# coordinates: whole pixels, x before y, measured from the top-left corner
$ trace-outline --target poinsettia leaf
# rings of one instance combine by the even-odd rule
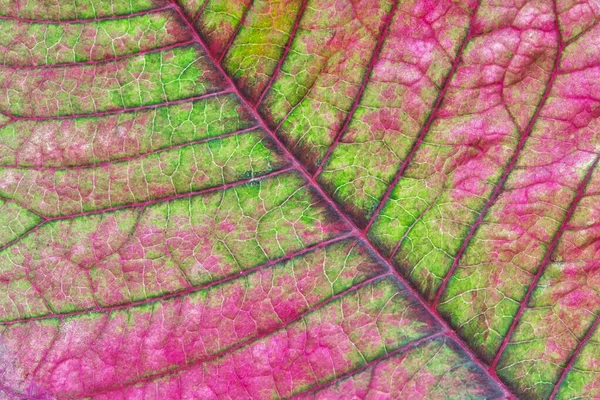
[[[598,247],[599,139],[600,4],[593,0],[361,0],[128,0],[0,0],[0,392],[3,398],[144,398],[307,398],[324,399],[387,398],[592,398],[600,395],[598,344],[600,314]]]

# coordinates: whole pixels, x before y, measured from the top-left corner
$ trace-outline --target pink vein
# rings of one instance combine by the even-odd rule
[[[334,379],[315,386],[304,392],[299,393],[290,398],[295,398],[302,397],[307,392],[313,394],[324,388],[330,387],[350,376],[356,375],[367,369],[395,356],[406,352],[425,343],[447,335],[443,330],[435,333],[431,334],[400,347],[388,353],[365,364],[359,368],[354,369],[335,377]]]
[[[420,295],[407,280],[403,277],[368,239],[365,232],[359,229],[355,223],[348,217],[323,189],[269,127],[261,115],[257,110],[241,92],[235,85],[231,78],[226,73],[210,51],[181,9],[176,0],[170,0],[187,23],[199,43],[228,83],[242,101],[253,113],[256,119],[264,129],[271,137],[288,159],[292,165],[310,184],[321,197],[340,217],[365,244],[368,249],[379,258],[382,263],[387,266],[393,275],[405,286],[407,291],[415,300],[419,304],[427,310],[444,329],[449,331],[448,333],[464,352],[468,354],[472,360],[474,364],[478,365],[481,369],[486,370],[485,365],[479,358],[464,342],[458,335],[449,328],[447,322],[440,316],[438,312],[422,299]],[[495,372],[489,373],[498,386],[509,396],[510,392],[506,386],[497,376]]]
[[[254,273],[272,266],[276,264],[283,263],[292,259],[339,242],[352,238],[352,233],[346,233],[336,237],[311,245],[305,247],[298,251],[291,252],[281,257],[273,259],[263,264],[229,275],[206,284],[194,286],[170,293],[137,301],[111,306],[97,307],[64,313],[54,313],[32,317],[0,321],[0,326],[10,326],[15,324],[31,322],[52,319],[60,319],[92,313],[106,313],[162,301],[185,296],[223,284]],[[387,275],[383,274],[378,277]]]
[[[48,222],[47,220],[42,220],[42,221],[37,223],[37,224],[23,232],[17,237],[8,242],[1,246],[0,247],[0,252],[4,251],[6,248],[10,247],[29,235],[36,231]]]
[[[291,48],[291,46],[297,32],[300,22],[305,10],[308,0],[302,0],[301,4],[296,17],[295,22],[289,36],[283,52],[270,78],[265,87],[262,91],[255,104],[253,108],[256,109],[261,103],[264,97],[271,87],[279,73],[281,69],[282,65],[286,58]]]
[[[595,332],[600,322],[600,316],[598,316],[588,330],[585,336],[579,343],[561,374],[550,395],[549,400],[553,400],[555,398],[562,383],[571,369],[583,348]]]
[[[377,45],[373,51],[362,82],[353,104],[344,121],[333,142],[328,148],[326,153],[322,159],[318,168],[312,176],[317,177],[321,172],[328,159],[339,143],[352,119],[362,99],[363,94],[369,82],[372,71],[378,61],[385,39],[387,36],[399,2],[402,0],[398,0],[393,2],[391,10],[386,16],[381,32],[379,36]]]
[[[95,112],[87,114],[75,114],[52,116],[16,116],[8,114],[4,111],[0,111],[2,113],[14,121],[39,121],[75,119],[85,117],[99,117],[109,115],[120,114],[126,112],[133,112],[143,110],[152,109],[174,105],[210,98],[232,93],[232,90],[226,89],[224,90],[181,99],[152,104],[126,108],[115,109],[104,111]]]
[[[117,15],[84,19],[58,20],[36,20],[4,15],[0,15],[0,20],[12,20],[25,23],[36,24],[63,24],[86,23],[110,20],[115,20],[124,19],[156,13],[172,8],[171,4],[161,7],[142,11],[128,14]]]
[[[39,397],[32,397],[28,396],[26,397],[21,393],[19,393],[10,388],[7,387],[2,384],[0,384],[0,394],[4,393],[13,397],[5,397],[8,399],[25,399],[29,400],[38,399],[42,399],[46,400],[50,398],[48,397],[43,396]]]
[[[193,17],[192,24],[195,24],[200,17],[203,13],[207,6],[210,1],[211,0],[204,0],[204,2],[200,8],[197,12],[195,16]],[[172,4],[171,5],[172,7]]]
[[[579,186],[575,197],[571,203],[567,212],[558,230],[555,234],[537,271],[524,297],[521,301],[518,311],[514,318],[508,331],[504,338],[500,347],[490,366],[490,369],[495,369],[526,307],[542,275],[550,261],[554,251],[563,233],[567,229],[567,225],[571,218],[579,202],[585,194],[585,190],[598,163],[600,156],[597,156]]]
[[[422,143],[426,135],[437,117],[437,113],[441,107],[442,103],[449,88],[452,79],[460,63],[462,55],[467,44],[474,35],[474,20],[478,10],[479,2],[476,7],[472,12],[471,20],[467,34],[463,40],[454,59],[450,70],[446,77],[432,110],[423,126],[419,132],[417,138],[410,151],[400,166],[398,171],[386,191],[372,215],[364,228],[364,232],[368,232],[399,181]]]
[[[113,211],[144,207],[158,203],[171,201],[179,199],[197,196],[228,189],[243,185],[248,183],[260,181],[296,170],[292,167],[286,167],[263,175],[220,185],[201,190],[177,194],[161,198],[152,199],[142,202],[138,202],[115,206],[91,211],[87,211],[79,213],[49,217],[42,217],[43,221],[39,223],[22,234],[17,238],[0,247],[0,251],[2,251],[35,231],[45,224],[54,221],[66,220],[84,216],[101,214]],[[27,209],[25,206],[17,202],[14,202],[22,207]]]
[[[30,166],[8,165],[4,166],[0,165],[0,169],[18,169],[27,170],[50,171],[75,170],[88,169],[102,167],[108,167],[117,163],[123,163],[137,160],[151,155],[205,143],[210,141],[223,139],[228,137],[242,135],[251,132],[260,132],[260,127],[257,125],[247,128],[214,136],[207,137],[179,144],[164,147],[144,152],[134,154],[134,155],[117,158],[104,161],[86,164],[69,165],[59,167],[37,166]]]
[[[116,62],[148,54],[166,51],[185,46],[195,42],[192,40],[186,40],[186,41],[174,43],[161,47],[148,49],[122,55],[100,59],[95,59],[84,61],[78,61],[50,64],[26,65],[0,64],[0,68],[10,70],[39,70],[72,67],[76,67],[94,65],[98,65]]]
[[[231,353],[250,345],[263,339],[300,320],[309,314],[331,303],[344,296],[376,281],[385,279],[389,274],[385,274],[370,278],[359,283],[308,308],[294,318],[283,324],[280,324],[273,329],[248,338],[237,343],[214,354],[200,358],[178,367],[151,374],[139,379],[132,380],[124,384],[105,387],[98,391],[89,393],[85,393],[77,397],[85,397],[123,389],[143,383],[151,382],[161,378],[170,377],[193,368],[199,365],[227,356],[227,353]]]
[[[548,98],[554,83],[560,63],[563,49],[563,44],[560,35],[560,29],[558,25],[558,19],[556,16],[555,21],[557,36],[557,52],[554,63],[552,72],[547,85],[540,101],[533,116],[529,121],[522,135],[510,162],[503,172],[501,177],[480,213],[476,221],[470,228],[469,232],[463,241],[455,257],[452,265],[445,277],[436,295],[433,305],[436,309],[444,290],[457,267],[471,239],[482,222],[489,210],[501,194],[505,183],[516,164],[519,156],[524,147],[526,142],[530,135],[542,109]]]
[[[406,239],[413,229],[429,211],[431,209],[436,205],[436,202],[439,197],[439,194],[423,211],[419,213],[419,214],[414,220],[400,239],[396,245],[391,252],[389,258],[391,263],[396,254],[400,249],[405,239]]]
[[[4,202],[16,204],[16,205],[25,209],[38,217],[43,220],[47,220],[49,218],[44,215],[36,211],[29,209],[25,207],[18,201],[14,199],[4,197],[0,196],[0,202],[4,201]]]
[[[254,3],[254,0],[251,0],[250,2],[244,11],[236,29],[235,28],[235,32],[232,32],[231,36],[225,45],[223,49],[221,54],[218,59],[220,64],[221,63],[239,32],[244,24],[248,14]]]

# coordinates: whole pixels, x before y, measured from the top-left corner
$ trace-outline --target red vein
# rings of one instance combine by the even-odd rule
[[[36,399],[43,399],[45,400],[49,398],[45,397],[38,397],[26,396],[21,393],[19,393],[10,388],[0,384],[0,394],[3,393],[8,395],[7,399],[25,399],[29,400]]]
[[[49,218],[36,211],[30,209],[26,207],[18,201],[17,200],[1,196],[0,197],[0,203],[3,201],[8,203],[12,203],[15,204],[20,207],[35,215],[42,220],[46,220]]]
[[[365,90],[370,80],[371,74],[374,67],[378,61],[385,39],[389,33],[390,27],[398,5],[399,0],[393,2],[390,12],[386,15],[381,32],[378,39],[377,45],[373,51],[362,82],[353,104],[350,110],[347,114],[341,127],[337,133],[332,144],[328,148],[326,153],[322,159],[319,166],[313,176],[317,177],[321,172],[328,159],[339,143],[352,119],[362,99]]]
[[[399,169],[369,220],[364,228],[364,232],[368,232],[399,181],[419,148],[423,142],[426,135],[429,131],[433,123],[437,119],[437,114],[440,108],[451,83],[452,78],[457,70],[467,44],[472,37],[476,36],[474,29],[474,20],[478,10],[479,4],[478,2],[476,8],[472,11],[471,20],[468,31],[462,42],[454,59],[450,70],[445,79],[432,110],[423,126],[419,132],[417,138],[410,151],[400,166]]]
[[[313,394],[324,388],[330,387],[348,377],[359,374],[365,370],[378,364],[399,354],[406,352],[427,342],[432,341],[442,336],[446,336],[446,332],[440,331],[435,333],[431,334],[400,347],[382,356],[362,365],[361,367],[346,372],[337,376],[331,380],[315,386],[306,391],[298,393],[291,397],[292,399],[302,397],[307,392]]]
[[[0,64],[0,68],[10,70],[39,70],[64,68],[85,66],[106,64],[146,55],[147,54],[156,53],[170,50],[192,44],[195,41],[190,39],[182,42],[173,43],[162,47],[148,49],[126,54],[100,59],[95,59],[84,61],[78,61],[50,64],[24,65],[4,64]]]
[[[299,10],[296,16],[295,22],[289,36],[283,52],[270,78],[265,87],[262,91],[258,99],[254,105],[253,109],[256,109],[261,103],[264,97],[271,87],[279,73],[281,69],[282,65],[286,58],[291,48],[292,43],[294,39],[298,29],[300,21],[303,15],[308,1],[306,0],[302,0]]]
[[[340,217],[365,244],[369,251],[373,253],[391,272],[402,284],[417,303],[427,310],[444,329],[449,331],[448,334],[471,359],[473,363],[483,370],[487,369],[481,360],[464,342],[456,333],[449,328],[448,324],[431,305],[426,302],[414,288],[392,265],[370,241],[367,237],[365,231],[361,230],[352,219],[348,217],[316,181],[307,170],[289,150],[269,127],[262,116],[237,87],[215,58],[185,15],[176,0],[171,0],[194,34],[197,40],[232,89],[246,106],[252,111],[256,119],[264,129],[272,138],[292,165],[310,184],[320,196]],[[500,380],[494,372],[488,372],[491,378],[506,394],[511,394],[504,382]]]
[[[203,13],[205,9],[210,1],[211,0],[204,0],[204,2],[193,18],[191,22],[193,23],[191,24],[195,24],[200,17]]]
[[[22,18],[15,16],[0,15],[0,20],[9,20],[32,24],[63,24],[86,23],[113,20],[127,19],[133,17],[146,15],[160,12],[172,8],[172,4],[168,4],[168,5],[161,7],[137,12],[128,14],[115,15],[102,17],[98,17],[86,19],[57,20],[39,20]]]
[[[44,363],[56,344],[61,333],[60,331],[60,327],[58,327],[49,344],[45,350],[42,356],[33,370],[32,370],[29,375],[33,381],[35,378],[36,380],[38,372]]]
[[[437,308],[444,290],[457,267],[471,239],[487,214],[489,210],[498,198],[502,192],[509,175],[515,167],[520,154],[529,138],[540,113],[548,98],[556,77],[560,65],[563,48],[563,44],[560,35],[560,28],[558,25],[558,19],[556,16],[555,23],[557,35],[557,52],[554,63],[552,72],[540,101],[533,116],[529,121],[528,124],[508,165],[503,172],[501,177],[480,213],[474,224],[471,225],[469,232],[463,241],[455,257],[452,265],[445,277],[436,295],[433,305]]]
[[[583,348],[589,341],[591,337],[595,332],[600,322],[600,316],[598,316],[592,324],[586,333],[584,337],[580,342],[568,361],[552,391],[549,400],[553,400],[556,396],[559,390],[562,383],[573,366],[575,362]]]
[[[316,78],[306,89],[305,93],[297,100],[295,105],[294,105],[288,110],[283,118],[281,118],[280,122],[274,127],[273,131],[278,132],[282,127],[288,119],[297,108],[302,106],[303,101],[308,98],[312,94],[313,90],[317,84],[318,80]],[[319,66],[319,70],[315,72],[315,75],[320,75],[327,66],[325,63]],[[298,139],[294,145],[293,143],[293,149],[300,144],[301,139]],[[257,109],[260,104],[256,104]],[[274,124],[277,121],[273,121]]]
[[[37,223],[37,224],[18,235],[19,236],[15,238],[1,246],[0,247],[0,252],[4,251],[6,248],[10,247],[16,243],[23,239],[32,233],[36,231],[48,221],[42,221]]]
[[[31,265],[26,265],[23,269],[27,281],[31,286],[33,290],[44,305],[44,307],[50,312],[54,312],[53,308],[44,294],[42,290],[36,283],[32,278]],[[35,274],[32,275],[35,276]]]
[[[0,251],[6,249],[38,229],[47,223],[54,221],[67,220],[79,217],[106,213],[120,210],[144,207],[158,203],[165,202],[207,194],[214,192],[225,190],[250,183],[262,181],[275,176],[282,175],[296,170],[292,167],[288,167],[267,173],[263,175],[220,185],[213,187],[196,191],[177,194],[161,198],[152,199],[142,202],[138,202],[121,205],[73,214],[55,216],[53,217],[42,217],[44,220],[23,233],[17,238],[0,247]],[[15,203],[28,210],[24,205],[14,201]]]
[[[334,302],[338,299],[358,290],[376,281],[385,279],[388,274],[383,274],[363,281],[325,300],[319,302],[300,313],[294,318],[282,324],[280,324],[272,330],[248,338],[228,347],[224,348],[212,355],[194,360],[178,367],[147,375],[141,379],[132,380],[124,384],[105,387],[99,391],[78,395],[78,397],[84,397],[93,396],[117,390],[122,390],[143,383],[148,383],[162,378],[174,376],[202,364],[226,357],[227,355],[259,341],[274,334],[299,321],[307,315]]]
[[[580,201],[584,197],[585,190],[600,159],[600,155],[596,157],[579,186],[576,195],[572,201],[566,214],[558,230],[555,234],[535,275],[523,299],[521,300],[519,308],[504,339],[489,368],[495,369],[527,305],[530,299],[532,294],[536,287],[548,264],[550,263],[553,253],[557,246],[562,235],[567,228],[567,225],[570,220]]]
[[[99,117],[109,115],[120,114],[126,112],[134,112],[143,110],[152,109],[174,105],[200,100],[227,94],[233,91],[226,89],[224,90],[181,99],[152,104],[126,108],[115,109],[85,114],[75,114],[52,116],[30,116],[26,115],[16,116],[8,114],[5,110],[0,112],[12,119],[14,121],[23,121],[21,120],[32,121],[65,120],[86,117]]]
[[[598,23],[599,22],[597,18],[595,19],[594,19],[593,23],[588,26],[580,32],[572,37],[566,41],[565,42],[565,46],[569,45],[576,41],[577,41],[584,36],[594,28]]]
[[[276,264],[283,263],[306,254],[353,237],[352,233],[345,233],[336,237],[311,245],[305,247],[298,251],[292,252],[280,257],[271,260],[263,264],[229,275],[206,284],[188,287],[184,289],[170,293],[137,301],[129,302],[125,304],[119,304],[112,306],[96,307],[63,313],[54,313],[32,317],[0,321],[0,326],[9,326],[22,323],[26,323],[51,319],[55,319],[62,320],[66,318],[79,316],[91,313],[107,313],[163,301],[181,297],[218,286],[238,279],[270,267]],[[386,276],[386,274],[376,276],[379,277]]]
[[[224,47],[221,54],[218,59],[220,64],[221,63],[238,34],[244,24],[248,14],[254,3],[254,0],[250,0],[250,2],[244,11],[240,20],[237,27],[236,26],[235,32],[232,32],[231,36]]]
[[[293,170],[293,166],[280,169],[259,176],[228,183],[205,189],[172,195],[166,197],[153,199],[142,202],[136,202],[102,209],[61,216],[49,217],[47,222],[59,220],[70,219],[77,217],[98,214],[125,209],[144,207],[162,202],[167,202],[184,198],[192,197],[229,189],[249,183],[264,180],[276,176],[284,174]]]
[[[31,166],[9,165],[4,166],[0,165],[0,170],[5,169],[17,169],[26,170],[47,171],[80,170],[111,166],[118,163],[123,163],[137,160],[151,155],[174,150],[185,147],[197,145],[215,140],[219,140],[234,136],[243,135],[252,132],[260,132],[258,124],[248,128],[213,136],[207,137],[179,144],[164,147],[123,157],[93,163],[85,164],[70,165],[58,167],[38,166]]]
[[[399,241],[393,249],[390,254],[389,259],[391,263],[393,259],[405,240],[411,232],[413,228],[417,225],[433,206],[436,205],[436,201],[440,196],[438,195],[423,211],[419,213],[419,214],[414,220],[402,236]]]

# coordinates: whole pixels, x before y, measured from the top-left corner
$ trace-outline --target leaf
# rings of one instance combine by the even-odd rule
[[[598,166],[600,5],[592,0],[513,0],[504,2],[467,0],[281,0],[158,0],[112,1],[0,0],[0,392],[5,399],[98,398],[313,398],[317,399],[372,398],[592,398],[600,395],[598,357],[600,300],[597,256],[600,179]]]

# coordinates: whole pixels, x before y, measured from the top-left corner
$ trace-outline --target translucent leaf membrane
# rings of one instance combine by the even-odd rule
[[[389,21],[389,13],[393,6],[389,1],[365,1],[358,10],[351,2],[334,1],[309,1],[295,33],[286,57],[263,98],[260,108],[270,125],[277,128],[277,133],[293,152],[311,170],[318,165],[351,109],[355,98],[359,93],[379,38]]]
[[[0,195],[28,207],[34,211],[50,217],[63,216],[123,206],[129,204],[142,204],[161,198],[167,198],[190,192],[194,192],[266,174],[284,166],[285,162],[271,150],[273,144],[256,131],[207,142],[158,152],[128,160],[115,162],[107,165],[61,169],[38,170],[18,168],[4,169],[1,174]]]
[[[572,41],[595,25],[600,11],[600,6],[598,2],[588,1],[558,0],[556,3],[556,11],[558,15],[565,41]]]
[[[598,286],[596,258],[598,176],[598,3],[590,0],[439,1],[343,0],[256,0],[108,1],[0,0],[0,398],[259,398],[535,398],[592,398],[598,395]]]
[[[75,3],[56,8],[50,3],[13,3],[0,21],[2,51],[0,85],[4,100],[0,101],[0,226],[0,353],[1,357],[0,390],[6,398],[120,397],[169,398],[228,396],[276,397],[297,394],[347,375],[389,354],[433,337],[450,339],[436,316],[395,277],[369,244],[336,211],[336,206],[290,158],[255,109],[223,73],[215,58],[243,54],[247,49],[241,40],[252,40],[270,18],[278,24],[272,40],[288,40],[292,35],[279,28],[306,18],[302,10],[269,3],[241,4],[225,17],[226,2],[187,2],[183,4],[133,3],[128,6],[105,3]],[[201,28],[229,24],[216,35],[199,35],[191,26],[193,19]],[[240,375],[235,368],[258,355],[251,376]],[[494,394],[499,390],[495,382],[480,381],[477,389]],[[237,21],[255,25],[234,37]],[[341,52],[347,29],[335,46]],[[305,343],[312,349],[298,357]],[[285,13],[280,19],[273,10]]]
[[[208,2],[207,0],[183,0],[180,2],[178,2],[182,11],[187,18],[193,21],[200,15],[202,11],[206,6]]]
[[[229,49],[222,49],[226,52],[223,65],[228,75],[232,77],[237,85],[250,98],[257,99],[268,83],[277,66],[277,61],[285,51],[287,42],[291,34],[296,17],[299,17],[300,0],[284,0],[280,2],[274,2],[263,0],[258,0],[253,5],[243,25],[234,39]]]

